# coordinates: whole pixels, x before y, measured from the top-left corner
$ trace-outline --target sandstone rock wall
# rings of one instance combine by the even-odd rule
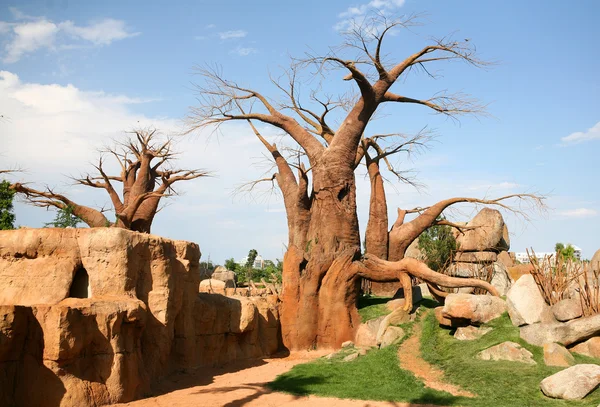
[[[147,394],[152,384],[171,371],[216,365],[243,358],[260,357],[274,353],[280,345],[279,321],[276,298],[232,299],[218,295],[198,294],[200,248],[195,244],[112,228],[91,229],[28,229],[0,232],[0,405],[91,406],[130,401]]]

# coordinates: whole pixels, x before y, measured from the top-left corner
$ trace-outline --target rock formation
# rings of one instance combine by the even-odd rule
[[[129,401],[147,394],[152,384],[170,372],[214,365],[242,358],[259,357],[273,353],[280,345],[276,298],[230,299],[219,295],[199,294],[199,247],[194,243],[170,240],[117,228],[95,228],[91,229],[25,229],[0,232],[0,372],[0,406],[92,406]],[[36,391],[31,391],[31,383],[36,383]]]

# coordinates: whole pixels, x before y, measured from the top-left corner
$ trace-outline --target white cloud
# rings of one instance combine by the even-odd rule
[[[566,210],[560,211],[559,214],[564,217],[573,218],[587,218],[597,216],[598,212],[596,210],[587,208],[576,208],[578,209]]]
[[[253,54],[257,52],[257,49],[250,47],[238,47],[234,49],[230,52],[241,56],[247,56],[251,54]]]
[[[338,15],[342,20],[335,24],[334,28],[337,30],[345,30],[353,25],[355,19],[363,17],[370,11],[377,11],[383,13],[390,13],[403,6],[406,0],[371,0],[370,2],[350,7]]]
[[[212,29],[216,28],[216,25],[214,24],[209,24],[204,27],[206,29]]]
[[[80,46],[68,41],[68,39],[91,44],[95,46],[101,46],[108,45],[115,41],[139,35],[139,32],[129,32],[124,21],[112,19],[106,19],[84,26],[78,26],[73,22],[68,20],[63,22],[55,23],[45,17],[31,17],[14,8],[10,9],[17,22],[10,22],[0,21],[0,33],[7,35],[8,39],[4,49],[3,62],[8,63],[14,63],[21,59],[24,55],[32,53],[41,49],[55,50],[60,49],[71,49]]]
[[[108,18],[86,26],[77,26],[71,21],[66,21],[59,24],[59,28],[72,37],[76,39],[80,39],[91,42],[92,44],[100,46],[104,45],[108,45],[114,41],[120,40],[131,37],[138,36],[141,32],[129,32],[124,21],[112,19]]]
[[[247,36],[247,32],[242,30],[233,30],[231,31],[219,32],[219,36],[221,40],[234,39],[239,38],[243,38]]]
[[[12,28],[14,34],[12,40],[6,45],[5,49],[6,53],[3,59],[5,63],[12,63],[17,61],[21,58],[23,54],[31,53],[41,48],[52,48],[59,29],[55,24],[47,20],[40,20],[40,21],[21,23],[13,25]]]
[[[124,131],[143,126],[154,126],[166,134],[180,133],[181,123],[175,119],[155,117],[133,112],[132,104],[153,100],[148,98],[79,89],[75,84],[66,85],[31,83],[25,82],[12,72],[0,71],[0,112],[11,120],[0,121],[1,140],[0,168],[20,166],[28,171],[11,177],[13,181],[30,182],[38,188],[46,184],[82,203],[101,206],[109,202],[103,192],[80,187],[73,187],[66,176],[94,170],[91,164],[98,159],[97,149],[124,135]],[[182,193],[156,219],[153,232],[166,237],[195,241],[200,244],[205,259],[209,254],[214,261],[219,262],[231,256],[240,257],[247,253],[249,242],[267,258],[281,257],[281,247],[287,236],[285,214],[273,209],[282,207],[278,195],[273,195],[269,202],[255,202],[232,197],[232,191],[240,184],[264,177],[265,169],[250,167],[255,157],[260,157],[264,148],[245,123],[232,124],[222,128],[223,134],[207,142],[209,130],[193,136],[178,138],[176,150],[182,152],[176,165],[180,168],[204,168],[214,173],[213,177],[204,178],[181,185],[178,190]],[[18,224],[37,227],[52,219],[55,213],[17,203],[16,210]],[[278,133],[268,128],[259,128],[272,142]],[[107,170],[117,170],[110,159],[106,157]],[[231,234],[232,229],[245,232]],[[136,112],[144,107],[137,105]]]
[[[594,125],[594,126],[583,132],[575,132],[565,137],[561,138],[561,141],[565,144],[576,144],[588,141],[600,139],[600,121]]]

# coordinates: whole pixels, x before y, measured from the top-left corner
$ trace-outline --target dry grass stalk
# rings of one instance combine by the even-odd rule
[[[596,268],[595,270],[589,263],[581,266],[583,270],[581,277],[577,279],[579,287],[578,291],[584,316],[588,316],[600,313],[600,270]]]
[[[553,305],[562,300],[570,297],[569,288],[572,284],[574,280],[578,280],[582,273],[582,265],[570,259],[566,259],[557,252],[555,256],[545,256],[540,262],[532,248],[531,253],[527,249],[527,253],[532,267],[531,273],[540,290],[543,297],[549,305]]]

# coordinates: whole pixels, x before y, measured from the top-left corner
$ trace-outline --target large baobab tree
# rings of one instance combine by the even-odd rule
[[[342,342],[352,338],[360,321],[356,307],[360,277],[379,282],[400,281],[410,294],[410,274],[431,282],[433,291],[442,293],[436,286],[478,286],[496,294],[494,287],[480,280],[451,278],[434,272],[421,262],[403,257],[407,247],[421,232],[438,222],[437,218],[446,208],[457,203],[495,204],[511,209],[504,201],[510,198],[539,201],[535,195],[514,195],[492,200],[469,198],[451,198],[428,207],[399,211],[398,218],[388,234],[388,218],[381,164],[401,178],[403,174],[389,165],[388,157],[419,146],[426,141],[423,134],[407,139],[396,134],[367,136],[367,126],[377,111],[385,105],[419,104],[438,113],[453,117],[462,114],[477,114],[481,109],[477,103],[461,95],[440,94],[428,99],[408,97],[391,89],[410,71],[420,67],[427,73],[429,65],[451,60],[462,61],[475,67],[485,65],[476,55],[470,43],[443,39],[425,46],[400,62],[388,64],[383,52],[384,40],[395,30],[413,24],[413,18],[391,21],[380,15],[354,26],[346,35],[345,47],[321,57],[311,56],[294,62],[284,81],[272,79],[282,98],[276,101],[264,94],[226,79],[218,69],[199,69],[204,81],[198,86],[200,105],[190,111],[190,131],[200,128],[219,126],[232,121],[246,121],[270,154],[275,166],[275,175],[264,180],[274,180],[282,191],[289,230],[287,251],[284,258],[281,321],[284,344],[291,349],[338,346]],[[318,95],[322,85],[317,83],[308,103],[300,98],[298,72],[312,66],[320,76],[330,72],[330,68],[342,68],[346,73],[344,80],[351,81],[358,92],[354,98],[350,93],[338,98]],[[366,233],[367,257],[361,260],[361,243],[357,213],[355,173],[360,164],[366,165],[371,185],[370,217]],[[281,130],[291,144],[292,156],[262,135],[256,123],[272,126]],[[412,221],[405,221],[405,214],[419,214]],[[340,120],[338,126],[333,125],[337,111]]]
[[[99,189],[105,190],[109,196],[116,218],[114,222],[109,221],[105,215],[105,210],[79,204],[64,195],[55,192],[51,189],[39,190],[20,183],[13,184],[12,188],[30,204],[41,207],[72,208],[72,213],[91,227],[114,226],[150,234],[152,222],[159,209],[161,198],[175,194],[173,185],[177,182],[190,180],[208,175],[207,171],[174,169],[172,165],[176,154],[173,150],[173,139],[161,137],[155,129],[134,131],[133,135],[113,148],[108,148],[102,152],[98,164],[94,166],[98,174],[87,174],[74,180],[76,184]],[[120,168],[120,175],[109,175],[104,168],[104,159],[107,155],[115,159]],[[121,193],[117,192],[118,186],[114,183],[120,183]]]

